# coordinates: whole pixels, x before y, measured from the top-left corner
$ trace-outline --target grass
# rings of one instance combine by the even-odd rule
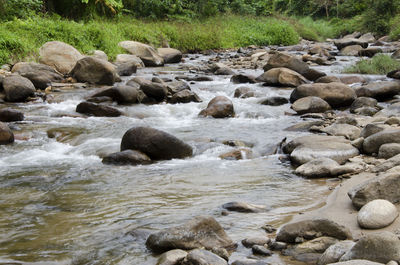
[[[344,69],[344,73],[351,73],[368,74],[372,74],[385,75],[391,71],[395,70],[400,68],[400,62],[394,59],[387,55],[379,54],[375,56],[371,59],[364,59],[359,61],[354,65]]]
[[[57,40],[65,42],[75,47],[83,53],[88,53],[94,49],[104,50],[112,60],[119,53],[125,53],[117,44],[124,40],[133,40],[150,44],[157,47],[166,39],[172,47],[188,52],[213,49],[234,48],[251,45],[289,45],[298,43],[299,35],[291,24],[278,18],[256,17],[243,17],[230,15],[228,16],[210,18],[205,20],[181,21],[143,21],[128,17],[111,20],[93,20],[85,23],[68,20],[57,17],[34,17],[24,20],[16,20],[0,23],[0,64],[16,62],[22,60],[36,60],[39,48],[47,41]]]

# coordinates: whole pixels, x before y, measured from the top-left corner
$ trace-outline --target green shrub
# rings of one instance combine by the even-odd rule
[[[371,59],[364,59],[359,61],[354,65],[347,68],[342,72],[346,73],[350,73],[369,74],[374,74],[385,75],[391,71],[395,70],[400,68],[400,62],[394,59],[387,55],[381,54],[377,54]]]

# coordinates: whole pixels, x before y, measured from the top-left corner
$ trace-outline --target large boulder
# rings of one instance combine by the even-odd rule
[[[185,251],[179,249],[175,249],[166,252],[161,255],[158,260],[156,265],[176,265],[181,264],[181,263],[187,255],[188,253]]]
[[[154,82],[145,82],[140,86],[140,90],[141,90],[149,97],[153,98],[157,101],[160,102],[167,98],[168,91],[167,87],[162,84]]]
[[[400,173],[386,173],[379,176],[370,179],[352,188],[348,193],[353,205],[358,209],[362,207],[371,201],[379,199],[389,200],[392,203],[396,203],[400,202]]]
[[[282,68],[274,68],[267,71],[258,77],[257,78],[256,80],[260,82],[265,82],[266,85],[277,86],[281,86],[296,87],[302,84],[305,84],[309,82],[303,77],[303,76],[296,72],[287,68],[286,68],[280,67]]]
[[[103,90],[94,94],[91,98],[102,97],[109,97],[118,102],[118,104],[128,104],[141,103],[144,97],[145,97],[144,92],[143,92],[136,87],[131,86],[121,85],[122,86],[117,86]]]
[[[309,70],[309,68],[308,64],[299,59],[294,56],[285,53],[277,52],[276,53],[272,55],[269,59],[267,63],[263,68],[266,72],[274,68],[282,68],[280,67],[288,68],[298,73],[303,75],[304,74]]]
[[[0,122],[9,122],[20,121],[24,120],[24,115],[22,112],[15,110],[7,108],[3,108],[5,109],[0,109]]]
[[[360,50],[361,51],[363,48],[359,45],[350,45],[345,47],[340,50],[340,54],[344,56],[357,56]]]
[[[150,235],[146,242],[147,247],[156,252],[160,252],[178,248],[185,250],[189,250],[199,248],[204,248],[209,250],[216,248],[234,249],[236,245],[229,237],[219,223],[211,216],[198,216],[183,225],[166,229]]]
[[[33,96],[35,92],[36,91],[34,86],[30,80],[24,77],[17,75],[9,75],[11,76],[6,76],[3,81],[3,86],[6,98],[5,97],[6,101],[13,102],[22,102],[27,100],[27,98]]]
[[[359,39],[353,38],[342,38],[344,39],[339,39],[334,41],[335,46],[339,49],[337,50],[341,50],[345,47],[353,45],[359,45],[363,48],[367,48],[368,46],[368,42]]]
[[[356,94],[352,88],[342,83],[333,82],[331,83],[323,83],[305,84],[298,87],[294,89],[290,97],[290,100],[292,103],[301,98],[311,96],[315,96],[321,98],[327,102],[333,107],[342,107],[351,105],[356,98]]]
[[[139,42],[131,41],[124,41],[117,44],[121,47],[129,52],[130,54],[138,56],[143,62],[146,66],[163,66],[164,64],[164,60],[157,52],[154,48],[148,45]]]
[[[137,67],[136,63],[132,62],[126,62],[124,63],[114,63],[116,70],[117,74],[120,76],[130,76],[135,73],[137,72]]]
[[[376,262],[380,262],[385,264],[392,261],[400,262],[400,239],[395,234],[388,232],[381,232],[378,234],[373,234],[367,235],[363,237],[353,246],[351,250],[344,255],[339,261],[345,261],[357,259],[363,259]]]
[[[134,127],[126,132],[123,137],[121,143],[121,151],[128,150],[128,149],[141,151],[147,155],[154,160],[167,160],[177,158],[184,158],[190,156],[192,156],[193,152],[192,147],[175,137],[165,132],[155,129],[147,127]]]
[[[380,148],[383,144],[394,143],[400,143],[400,129],[387,129],[389,130],[384,130],[374,134],[368,137],[364,140],[363,147],[364,152],[368,154],[377,154]]]
[[[299,114],[314,113],[322,113],[331,109],[330,105],[324,100],[318,97],[311,96],[307,97],[301,98],[297,100],[292,104],[291,108]]]
[[[356,89],[356,93],[358,97],[371,97],[379,100],[383,100],[391,98],[396,95],[400,93],[400,82],[394,81],[383,81],[381,82],[374,82]]]
[[[199,114],[201,116],[211,116],[215,118],[223,118],[232,117],[235,115],[232,101],[228,98],[224,96],[217,96],[210,101],[206,109],[202,110]]]
[[[191,251],[190,251],[186,257],[184,259],[181,264],[182,265],[228,265],[227,261],[215,254],[209,251],[202,249],[195,249]]]
[[[364,34],[358,38],[361,41],[365,42],[372,43],[376,42],[376,39],[372,33],[366,33]]]
[[[35,88],[40,89],[44,89],[51,85],[52,82],[60,82],[63,78],[63,76],[51,67],[44,64],[40,64],[32,62],[19,62],[13,66],[12,71],[13,73],[17,73],[22,76],[27,78],[34,84]]]
[[[133,64],[137,66],[137,68],[144,67],[144,63],[143,62],[138,56],[130,54],[118,54],[116,57],[115,63],[117,64],[122,63],[129,63]]]
[[[163,58],[165,63],[177,63],[181,62],[182,58],[182,52],[179,51],[179,50],[171,48],[158,48],[157,51],[159,55]]]
[[[12,131],[10,129],[7,124],[0,122],[0,145],[4,145],[9,144],[14,142],[14,135]]]
[[[391,143],[387,144],[383,144],[379,149],[378,157],[381,158],[388,159],[400,154],[400,143]]]
[[[202,101],[200,97],[194,92],[190,90],[186,89],[185,89],[174,94],[170,100],[169,99],[169,103],[175,104],[178,103],[200,102]]]
[[[377,108],[378,101],[376,99],[369,97],[359,97],[355,99],[350,108],[350,112],[353,113],[355,113],[357,109],[366,108]]]
[[[363,49],[358,52],[359,57],[360,56],[363,56],[370,57],[370,58],[379,53],[383,53],[383,50],[380,48],[375,47],[371,47],[369,48]]]
[[[342,137],[333,136],[315,135],[309,135],[296,138],[287,144],[283,147],[283,151],[290,155],[291,162],[297,165],[301,165],[306,163],[314,159],[323,157],[332,159],[336,161],[340,164],[344,163],[350,158],[358,155],[359,153],[358,149],[352,146],[350,141],[345,139]]]
[[[117,117],[122,115],[121,111],[115,108],[106,105],[100,104],[85,101],[80,103],[79,103],[76,108],[76,112],[84,114],[91,115],[99,117]]]
[[[354,140],[360,137],[361,131],[361,129],[353,125],[341,123],[335,123],[333,124],[328,126],[321,130],[321,131],[326,133],[329,135],[338,136],[342,136],[350,140]]]
[[[117,79],[117,75],[116,70],[114,65],[106,61],[102,60],[92,57],[84,57],[78,61],[72,70],[71,69],[70,75],[77,79],[77,80],[81,82],[85,82],[102,85],[113,85]]]
[[[368,229],[378,229],[383,228],[388,226],[395,221],[399,214],[395,205],[388,201],[379,199],[378,200],[374,200],[368,203],[361,208],[358,214],[357,220],[360,227]]]
[[[352,237],[350,230],[345,227],[338,224],[330,220],[326,219],[315,219],[311,220],[306,220],[287,224],[282,227],[278,232],[276,239],[278,241],[289,243],[295,243],[297,238],[301,237],[305,239],[310,240],[318,237],[325,236],[332,237],[341,240],[351,239]]]
[[[295,172],[300,175],[309,178],[319,178],[326,177],[324,178],[335,177],[344,174],[353,172],[353,169],[340,165],[335,161],[329,158],[325,158],[317,158],[306,163],[297,168]]]
[[[40,63],[48,65],[52,67],[62,74],[68,74],[73,68],[79,59],[83,58],[81,53],[72,46],[62,42],[58,41],[52,41],[46,43],[40,48],[39,53],[40,58],[39,59]]]

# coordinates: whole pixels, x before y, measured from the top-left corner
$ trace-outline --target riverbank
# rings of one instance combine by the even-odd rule
[[[121,41],[128,39],[150,44],[156,47],[160,47],[167,44],[184,52],[195,52],[213,49],[237,48],[252,45],[289,45],[298,43],[301,37],[307,39],[321,41],[326,38],[333,38],[347,32],[352,32],[354,25],[349,27],[337,24],[331,24],[325,21],[314,21],[309,18],[263,17],[251,17],[231,15],[226,15],[199,20],[190,20],[160,21],[139,20],[128,16],[112,19],[91,20],[86,22],[77,22],[57,17],[34,17],[24,20],[18,19],[0,23],[0,64],[17,62],[25,59],[36,60],[38,55],[38,49],[43,43],[56,39],[70,44],[83,53],[87,54],[94,50],[103,50],[112,59],[122,51],[117,44]]]

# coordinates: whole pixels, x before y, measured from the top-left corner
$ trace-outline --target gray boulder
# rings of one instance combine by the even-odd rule
[[[230,80],[232,82],[235,84],[248,83],[256,83],[256,77],[252,76],[253,75],[236,74],[232,76]]]
[[[350,168],[345,166],[341,166],[335,161],[329,158],[317,158],[302,165],[296,169],[295,173],[302,176],[309,178],[323,178],[336,177],[336,176],[348,173],[352,173],[354,170]]]
[[[324,132],[328,134],[329,135],[338,136],[342,136],[350,140],[354,140],[360,137],[361,131],[361,129],[353,125],[347,124],[338,123],[334,123],[334,124],[328,126],[321,130]]]
[[[151,159],[145,154],[141,152],[134,150],[126,150],[124,151],[115,153],[108,155],[107,156],[103,158],[102,163],[106,164],[117,165],[132,165],[147,164],[151,163]]]
[[[380,158],[388,159],[400,154],[400,143],[388,143],[390,144],[385,144],[381,145],[379,149],[378,156]]]
[[[366,260],[356,259],[356,260],[344,261],[342,262],[332,263],[329,265],[384,265],[386,264],[374,262]]]
[[[10,129],[7,124],[0,122],[0,145],[4,145],[13,143],[14,141],[14,135],[12,131]]]
[[[35,91],[36,91],[34,86],[30,80],[24,77],[17,75],[9,75],[11,76],[6,76],[3,81],[3,86],[6,98],[5,97],[6,101],[13,102],[21,102],[26,101],[28,97],[34,96]]]
[[[391,98],[396,95],[400,93],[400,82],[394,81],[384,81],[380,82],[376,82],[368,84],[357,89],[356,90],[357,97],[371,97],[379,100],[383,100]]]
[[[370,47],[372,48],[368,48],[360,50],[358,53],[359,56],[363,56],[370,57],[370,58],[379,53],[383,53],[383,50],[380,48],[374,47]]]
[[[147,155],[154,160],[167,160],[177,158],[183,158],[187,157],[192,156],[193,152],[192,147],[175,137],[165,132],[155,129],[147,127],[134,127],[126,132],[123,137],[121,143],[121,151],[128,150],[137,150],[142,152]]]
[[[378,229],[383,228],[388,226],[395,221],[399,214],[395,205],[388,201],[379,199],[371,201],[362,207],[358,213],[358,218],[357,216],[358,223],[362,228],[371,229]]]
[[[283,105],[288,103],[290,101],[287,98],[278,96],[273,96],[275,97],[270,97],[262,100],[261,102],[260,100],[260,104],[265,105],[274,106],[278,106]]]
[[[154,48],[148,45],[139,42],[131,41],[124,41],[117,44],[121,47],[129,52],[130,54],[138,56],[143,62],[145,66],[163,66],[164,64],[164,60],[157,52]]]
[[[190,251],[186,257],[184,259],[181,264],[182,265],[228,265],[227,261],[215,254],[209,251],[202,249],[195,249],[191,251]]]
[[[378,153],[379,149],[383,144],[394,143],[400,143],[400,129],[388,129],[374,134],[368,137],[364,140],[363,147],[364,152],[368,154]]]
[[[94,94],[91,98],[105,97],[109,97],[111,98],[119,104],[130,104],[141,103],[144,97],[145,97],[144,92],[135,87],[120,85],[122,86],[117,86],[103,90]]]
[[[312,96],[319,97],[328,102],[330,106],[335,107],[339,107],[348,106],[352,104],[356,97],[354,90],[350,87],[342,83],[333,82],[331,83],[320,83],[308,84],[302,85],[294,89],[290,97],[290,100],[292,103],[301,98]]]
[[[369,202],[378,199],[382,199],[387,200],[393,203],[397,203],[400,202],[400,173],[387,173],[370,179],[352,188],[348,193],[353,205],[358,209],[362,207]]]
[[[156,265],[180,265],[181,263],[187,255],[188,253],[185,251],[179,249],[175,249],[166,252],[161,255],[158,260]]]
[[[3,108],[5,109],[0,109],[0,122],[11,122],[20,121],[24,120],[24,115],[22,112],[18,111],[8,108]]]
[[[52,41],[44,44],[39,50],[39,59],[40,63],[48,65],[52,67],[62,74],[67,74],[73,69],[77,62],[79,60],[83,58],[83,56],[80,52],[70,45],[59,41]]]
[[[356,98],[350,107],[350,111],[351,113],[355,113],[356,110],[365,107],[369,107],[376,108],[378,103],[376,99],[368,97],[359,97],[357,98]]]
[[[363,48],[367,48],[368,46],[368,42],[363,41],[355,38],[342,38],[344,39],[339,39],[334,41],[335,46],[340,50],[341,50],[345,47],[353,45],[359,45]]]
[[[60,82],[63,78],[63,76],[51,67],[44,64],[40,64],[32,62],[19,62],[13,66],[12,71],[13,73],[17,73],[22,76],[27,78],[34,84],[35,88],[40,89],[44,89],[51,85],[52,82]]]
[[[296,87],[300,85],[308,83],[307,78],[306,80],[303,76],[296,72],[287,68],[281,67],[279,68],[274,68],[267,71],[255,79],[259,82],[265,82],[266,85],[276,86],[295,87]]]
[[[202,102],[201,98],[194,92],[190,90],[186,89],[185,89],[174,94],[170,100],[169,99],[169,103],[175,104],[178,103],[200,102]]]
[[[254,97],[255,95],[255,93],[248,87],[242,87],[244,86],[237,88],[234,93],[234,97],[237,98],[243,98]]]
[[[114,65],[106,61],[91,57],[84,57],[78,61],[72,70],[71,69],[70,75],[77,79],[80,82],[85,82],[102,85],[113,85],[117,80],[117,75],[116,70]]]
[[[306,220],[287,224],[282,227],[278,232],[276,239],[276,241],[284,242],[289,243],[296,243],[296,238],[301,237],[308,240],[324,236],[332,237],[341,240],[351,239],[352,237],[350,230],[345,227],[338,224],[330,220],[326,219],[314,219],[310,220]]]
[[[158,102],[160,102],[166,99],[168,92],[168,91],[167,87],[162,84],[161,84],[154,82],[148,82],[141,84],[140,89],[141,90],[149,97],[153,98],[154,99]]]
[[[179,51],[179,50],[171,48],[158,48],[157,51],[159,55],[163,58],[165,63],[180,63],[182,59],[182,52]]]
[[[247,238],[241,241],[242,243],[245,247],[250,248],[255,245],[259,245],[262,246],[267,244],[271,241],[270,238],[269,238],[265,236],[260,236],[258,237],[253,237]]]
[[[367,235],[363,237],[353,246],[351,250],[344,255],[339,261],[345,261],[357,259],[363,259],[375,262],[379,262],[385,264],[392,261],[400,262],[400,239],[395,234],[388,232],[381,232],[378,234],[373,234]]]
[[[211,116],[214,118],[223,118],[234,117],[235,114],[233,104],[231,100],[224,96],[217,96],[210,101],[206,109],[202,110],[199,114],[199,116],[205,116],[203,117]]]
[[[141,68],[144,67],[144,63],[143,62],[138,56],[130,54],[118,54],[116,57],[115,63],[117,64],[122,63],[129,63],[134,64],[137,68]]]
[[[340,54],[344,56],[357,56],[360,50],[361,51],[363,48],[359,45],[350,45],[345,47],[340,50]]]
[[[291,108],[299,114],[314,113],[322,113],[326,111],[331,109],[330,105],[324,100],[318,97],[310,96],[302,98],[301,98],[297,100],[292,104]]]
[[[230,203],[225,203],[222,207],[230,211],[240,212],[247,213],[255,213],[262,212],[267,210],[267,207],[262,205],[248,204],[250,203],[240,202],[228,202]]]
[[[79,103],[76,108],[76,112],[84,114],[91,115],[99,117],[117,117],[122,115],[122,112],[115,108],[106,105],[100,104],[85,101],[80,103]]]
[[[319,265],[324,265],[334,263],[339,261],[342,256],[352,248],[355,244],[355,242],[348,240],[344,240],[346,241],[341,241],[333,245],[332,245],[322,254],[317,263]]]
[[[185,250],[189,250],[199,248],[211,249],[216,248],[234,249],[236,245],[229,237],[217,221],[212,216],[198,216],[183,225],[172,228],[169,228],[159,232],[150,235],[146,242],[147,247],[156,252],[165,251],[178,248]]]

